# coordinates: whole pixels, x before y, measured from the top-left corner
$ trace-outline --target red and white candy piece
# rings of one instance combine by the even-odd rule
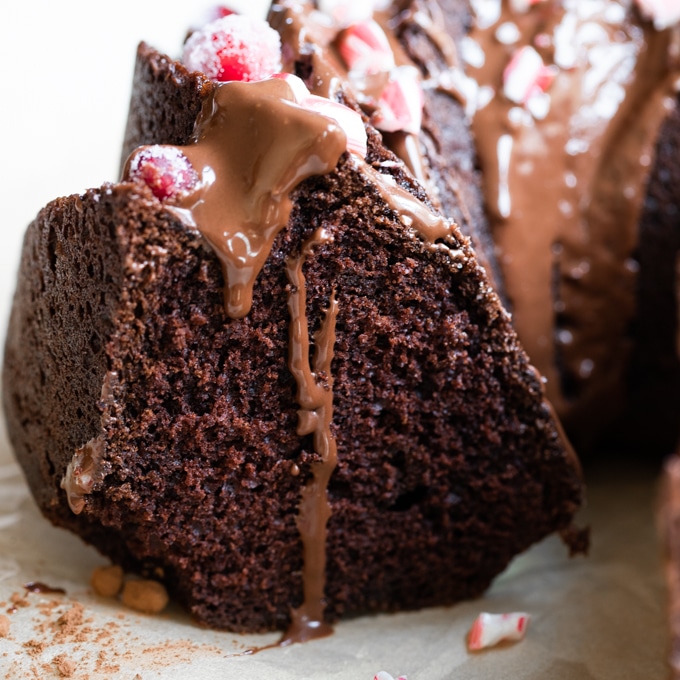
[[[374,676],[373,680],[395,680],[388,672],[384,671],[380,671]],[[399,676],[396,680],[407,680],[406,676]]]
[[[219,82],[236,81],[251,81],[262,80],[281,70],[281,44],[279,34],[264,21],[237,14],[230,14],[214,21],[193,33],[185,44],[182,62],[190,70],[200,71],[210,78]]]
[[[530,617],[527,613],[519,612],[499,614],[483,613],[482,612],[477,618],[473,624],[468,637],[468,650],[477,651],[497,644],[503,641],[518,641],[524,638]]]
[[[386,35],[378,23],[371,18],[351,25],[339,34],[338,49],[346,65],[351,72],[365,75],[386,72],[393,68],[395,64],[393,51]]]
[[[556,75],[556,68],[552,66],[546,66],[538,52],[532,46],[525,46],[518,50],[513,56],[503,73],[503,93],[510,101],[520,104],[529,104],[532,98],[540,99],[550,86]]]
[[[198,175],[188,159],[178,148],[171,146],[153,145],[140,148],[131,158],[127,167],[126,178],[132,180],[141,180],[150,187],[154,195],[161,200],[166,200],[191,191],[195,188],[199,181]]]
[[[361,116],[354,110],[344,105],[326,98],[311,94],[301,79],[294,75],[286,73],[282,73],[272,76],[285,80],[291,89],[296,103],[301,107],[333,119],[345,133],[347,138],[347,150],[365,159],[367,151],[367,135]]]
[[[680,0],[636,0],[642,15],[654,22],[656,30],[663,30],[672,26],[680,22]]]
[[[510,0],[510,6],[513,11],[517,13],[526,13],[533,6],[541,3],[546,1],[544,0]]]
[[[311,110],[334,120],[347,135],[347,147],[349,151],[365,158],[367,151],[367,140],[366,131],[361,116],[354,110],[337,102],[315,95],[311,95],[300,104],[305,108]]]
[[[374,9],[374,3],[369,0],[317,0],[317,6],[320,11],[330,16],[338,26],[347,26],[354,23],[370,19],[372,17]]]
[[[419,74],[416,68],[411,66],[404,66],[393,69],[390,79],[379,97],[377,110],[372,117],[373,124],[380,130],[388,132],[401,131],[413,134],[418,134],[421,128],[424,99]]]

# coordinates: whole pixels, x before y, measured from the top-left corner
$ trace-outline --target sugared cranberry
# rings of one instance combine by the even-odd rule
[[[254,81],[264,79],[281,70],[281,44],[279,34],[264,21],[241,15],[231,14],[210,23],[190,36],[185,45],[183,57],[183,63],[188,69],[202,72],[211,79],[221,82],[234,81]]]
[[[155,196],[161,200],[166,200],[188,192],[194,189],[199,181],[199,177],[187,157],[177,148],[170,146],[153,145],[153,146],[144,147],[134,154],[128,162],[126,178],[131,180],[140,179],[150,187]]]

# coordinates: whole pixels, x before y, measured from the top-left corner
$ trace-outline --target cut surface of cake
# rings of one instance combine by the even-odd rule
[[[481,594],[512,557],[553,531],[561,531],[575,550],[583,547],[571,521],[582,500],[580,469],[545,398],[543,388],[468,241],[380,139],[353,109],[315,97],[293,76],[220,84],[142,45],[138,57],[126,143],[136,147],[126,166],[125,181],[50,203],[27,230],[5,353],[3,395],[10,437],[39,506],[53,523],[72,529],[122,566],[161,578],[200,623],[248,632],[298,625],[289,639],[302,639],[343,614],[404,609],[451,603]]]

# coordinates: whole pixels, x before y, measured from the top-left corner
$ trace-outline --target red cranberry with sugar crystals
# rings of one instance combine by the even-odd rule
[[[191,191],[195,188],[199,180],[198,175],[187,157],[177,147],[154,145],[141,148],[135,153],[128,162],[126,173],[126,178],[131,180],[140,179],[148,185],[155,196],[161,200],[166,200]]]
[[[237,14],[231,14],[210,23],[192,34],[185,43],[183,63],[189,70],[200,71],[210,78],[219,82],[236,81],[255,81],[267,78],[281,70],[281,44],[279,34],[264,21]]]

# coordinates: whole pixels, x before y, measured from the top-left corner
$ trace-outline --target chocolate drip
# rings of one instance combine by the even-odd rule
[[[31,593],[48,594],[65,594],[66,591],[62,588],[55,588],[41,582],[30,582],[23,585],[26,591]]]
[[[80,514],[84,509],[86,496],[92,493],[94,485],[104,476],[102,465],[105,449],[102,437],[94,437],[75,452],[60,482],[60,486],[66,493],[69,506],[74,514]],[[114,399],[114,390],[119,378],[115,372],[109,371],[104,376],[101,390],[100,405],[102,412],[101,426],[105,427],[112,416],[109,411]]]
[[[297,524],[304,549],[303,577],[304,599],[300,607],[292,611],[292,623],[279,644],[284,645],[329,635],[333,630],[323,622],[326,557],[327,524],[332,512],[327,493],[329,480],[337,462],[336,442],[331,430],[333,396],[331,366],[335,341],[335,324],[338,308],[334,292],[320,328],[314,336],[315,352],[310,365],[309,325],[306,314],[306,289],[302,267],[314,248],[330,240],[329,234],[323,229],[317,229],[312,236],[303,246],[300,256],[287,260],[286,271],[291,285],[288,301],[290,315],[289,348],[289,367],[297,385],[297,400],[300,406],[297,433],[302,436],[312,434],[314,447],[321,460],[312,464],[312,478],[302,490]]]
[[[100,473],[100,464],[105,449],[100,438],[93,438],[76,451],[60,483],[61,488],[66,491],[68,504],[74,514],[80,514],[85,506],[85,497],[92,492],[95,483]]]
[[[198,189],[179,199],[174,207],[168,206],[186,223],[198,229],[215,251],[222,264],[225,282],[225,310],[231,318],[241,318],[250,311],[254,283],[271,250],[275,237],[287,224],[292,204],[288,194],[305,178],[333,171],[346,147],[346,135],[334,121],[296,105],[290,86],[279,78],[254,83],[232,82],[218,84],[212,96],[205,101],[197,123],[192,144],[180,147],[200,176]]]
[[[433,246],[448,247],[443,243],[436,243],[451,236],[453,223],[442,216],[434,213],[423,203],[410,193],[398,185],[392,177],[378,172],[366,163],[362,163],[360,170],[372,182],[379,192],[382,198],[393,210],[399,214],[401,222],[406,227],[412,229],[427,243]]]

